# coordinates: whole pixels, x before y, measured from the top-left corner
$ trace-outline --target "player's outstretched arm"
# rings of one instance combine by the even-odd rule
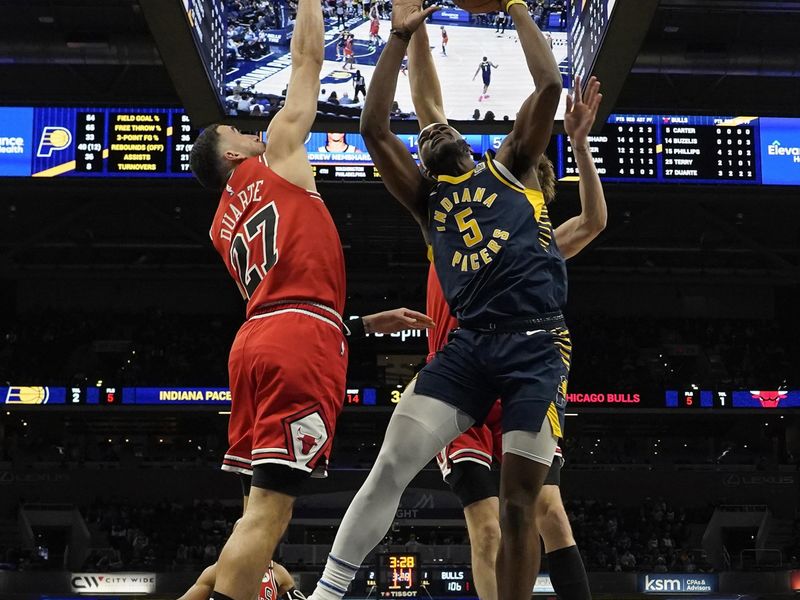
[[[422,313],[405,308],[399,308],[365,316],[363,318],[365,333],[376,333],[389,334],[394,333],[408,329],[428,329],[435,326],[434,321],[428,316]]]
[[[582,209],[581,214],[565,222],[554,231],[556,242],[564,258],[572,258],[584,248],[605,228],[607,219],[607,208],[603,188],[589,148],[588,134],[595,120],[602,97],[600,93],[600,82],[593,76],[588,83],[586,94],[582,95],[580,78],[576,78],[573,95],[567,98],[567,112],[565,118],[565,129],[570,139],[578,168],[580,178],[579,189]]]
[[[523,104],[518,114],[512,131],[498,153],[497,160],[503,164],[528,187],[539,187],[534,168],[540,156],[545,150],[551,137],[554,118],[560,100],[562,89],[562,81],[558,66],[545,38],[528,13],[525,0],[510,0],[506,5],[506,11],[513,17],[529,70],[533,78],[535,91]]]
[[[323,58],[324,29],[321,8],[318,0],[299,0],[295,26],[290,48],[292,64],[285,105],[276,115],[269,127],[266,154],[269,165],[277,174],[295,185],[310,190],[316,189],[311,167],[307,158],[304,143],[315,119],[320,85],[320,75]]]
[[[419,5],[400,8],[396,3],[392,14],[393,26],[392,32],[379,60],[371,80],[361,119],[360,130],[370,154],[389,192],[411,212],[425,233],[427,224],[425,188],[423,177],[406,147],[390,130],[390,112],[396,89],[399,70],[412,35],[419,26],[437,7],[431,7],[423,11]]]
[[[417,116],[420,130],[433,123],[447,123],[444,109],[441,85],[433,59],[426,27],[423,23],[412,36],[408,51],[409,66],[408,71],[413,105]]]

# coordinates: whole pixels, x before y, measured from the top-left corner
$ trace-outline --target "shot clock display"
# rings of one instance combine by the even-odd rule
[[[377,558],[378,562],[376,582],[378,597],[383,598],[416,598],[420,592],[420,577],[419,555],[411,553],[407,554],[379,554]]]

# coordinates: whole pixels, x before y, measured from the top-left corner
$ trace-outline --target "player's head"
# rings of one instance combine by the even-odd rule
[[[445,123],[434,123],[422,129],[418,138],[418,155],[423,166],[430,175],[434,177],[441,175],[459,176],[466,172],[474,165],[470,146],[457,130]]]
[[[241,133],[237,128],[226,125],[215,124],[208,127],[199,135],[192,148],[190,159],[191,170],[195,176],[204,186],[214,189],[222,189],[226,183],[230,171],[247,158],[257,156],[265,152],[266,146],[257,135]]]
[[[336,132],[327,132],[327,141],[330,143],[337,143],[346,142],[346,136],[344,133]]]
[[[555,187],[556,179],[553,164],[547,156],[543,154],[540,157],[537,167],[537,177],[544,199],[546,205],[551,203],[555,199],[556,191]]]
[[[485,56],[483,56],[482,59],[483,62],[485,62],[489,59]]]

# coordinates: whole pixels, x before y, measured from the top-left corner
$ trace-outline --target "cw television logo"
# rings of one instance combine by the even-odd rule
[[[49,398],[49,388],[38,386],[10,386],[6,394],[5,404],[24,404],[29,405],[46,404]]]
[[[98,589],[105,578],[104,576],[95,576],[83,575],[81,576],[76,576],[72,578],[71,583],[73,589],[78,590]]]
[[[46,126],[43,130],[37,152],[37,157],[43,158],[52,156],[53,152],[63,150],[70,146],[72,139],[72,135],[69,129],[58,126]]]

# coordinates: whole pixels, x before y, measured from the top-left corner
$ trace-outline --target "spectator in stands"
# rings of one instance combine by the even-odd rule
[[[250,108],[251,104],[250,99],[250,93],[243,93],[237,105],[237,111],[239,115],[250,115]]]
[[[636,559],[632,553],[627,549],[619,558],[619,563],[623,571],[633,571],[636,567]]]
[[[330,94],[327,99],[326,102],[330,104],[338,105],[340,104],[337,93],[334,89]]]
[[[336,10],[337,24],[343,31],[346,25],[345,14],[345,4],[344,0],[338,0],[336,6]]]
[[[254,97],[250,101],[249,111],[251,115],[258,116],[262,115],[265,111],[266,107],[262,104]]]

